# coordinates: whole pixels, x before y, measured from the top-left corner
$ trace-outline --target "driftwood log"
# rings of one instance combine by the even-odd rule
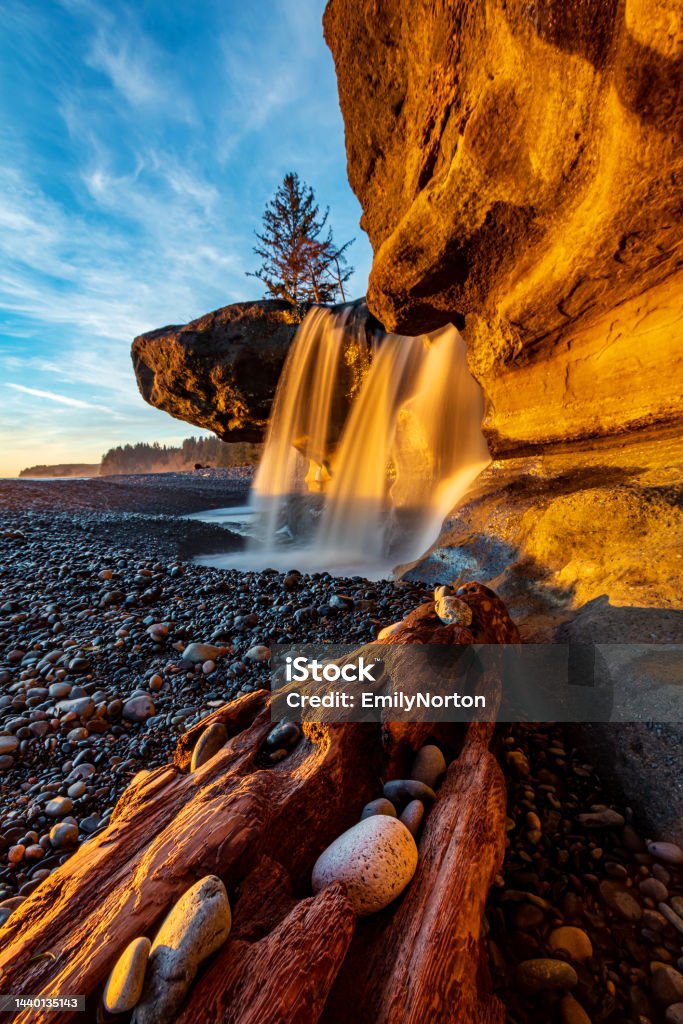
[[[312,1024],[318,1020],[338,1024],[353,1019],[374,1024],[491,1024],[505,1020],[503,1006],[493,996],[481,939],[486,896],[504,853],[505,793],[501,772],[489,748],[493,727],[490,723],[304,723],[302,739],[286,759],[269,766],[262,747],[272,726],[269,693],[257,690],[219,709],[180,738],[173,764],[137,775],[119,801],[108,828],[84,844],[19,906],[0,931],[0,992],[47,996],[86,995],[88,1021],[97,1018],[105,979],[123,948],[137,935],[152,935],[168,909],[191,884],[208,873],[224,879],[234,911],[231,936],[196,980],[177,1023]],[[428,738],[440,743],[451,764],[422,830],[417,873],[404,895],[380,914],[358,921],[341,884],[311,896],[310,871],[321,850],[357,821],[364,803],[380,794],[382,781],[404,775],[411,756]],[[509,618],[500,627],[501,603],[483,587],[470,595],[475,617],[473,639],[514,639]],[[407,653],[402,643],[426,642],[435,628],[433,610],[424,605],[402,637],[395,633],[385,650],[395,678]],[[214,721],[225,724],[229,742],[196,772],[189,772],[190,754],[201,732]],[[83,1021],[83,1014],[63,1010],[47,1013],[28,1011],[15,1015],[14,1021]]]

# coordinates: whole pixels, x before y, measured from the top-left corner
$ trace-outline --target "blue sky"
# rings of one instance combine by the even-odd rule
[[[152,0],[129,4],[82,0],[5,0],[0,8],[0,477],[36,463],[96,462],[111,445],[140,440],[176,441],[199,431],[147,406],[138,395],[128,353],[134,335],[170,323],[182,323],[219,306],[260,295],[260,283],[244,275],[257,264],[251,250],[264,206],[287,171],[295,170],[314,187],[322,205],[329,205],[336,240],[357,239],[349,254],[356,269],[352,292],[363,295],[371,259],[370,247],[358,224],[360,208],[347,183],[343,133],[332,60],[322,37],[323,0],[198,0]]]

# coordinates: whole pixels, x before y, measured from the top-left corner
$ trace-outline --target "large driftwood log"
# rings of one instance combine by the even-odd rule
[[[488,746],[493,726],[416,723],[305,724],[301,741],[287,758],[272,766],[263,755],[263,743],[271,727],[270,695],[260,690],[223,707],[188,732],[178,743],[174,764],[137,775],[117,805],[108,829],[86,843],[23,902],[0,931],[0,992],[47,996],[85,994],[89,1019],[95,1019],[105,979],[123,948],[136,936],[152,935],[167,910],[190,885],[208,873],[223,878],[235,909],[233,931],[228,942],[204,968],[177,1020],[181,1023],[223,1021],[231,1024],[328,1021],[337,1024],[352,1014],[362,1021],[471,1024],[503,1021],[502,1005],[491,996],[481,946],[481,924],[487,892],[503,857],[505,804],[502,777]],[[330,841],[357,821],[363,804],[380,793],[382,780],[402,775],[412,753],[430,737],[438,740],[453,761],[423,830],[417,874],[404,896],[380,914],[358,922],[341,885],[310,896],[310,873],[315,860]],[[191,750],[202,730],[215,720],[225,724],[229,738],[224,748],[196,772],[188,772]],[[84,1018],[79,1013],[19,1013],[14,1020],[62,1022]],[[385,650],[396,678],[407,652],[393,641]]]

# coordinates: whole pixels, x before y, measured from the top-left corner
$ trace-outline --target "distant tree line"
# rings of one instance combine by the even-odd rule
[[[63,464],[49,465],[42,464],[30,467],[21,470],[19,477],[71,477],[78,476],[87,477],[99,475],[100,471],[100,464]]]
[[[133,445],[127,444],[110,449],[103,456],[100,464],[75,464],[39,465],[21,470],[19,477],[89,476],[182,471],[194,469],[196,465],[224,468],[234,466],[256,464],[260,455],[261,445],[241,442],[226,443],[215,437],[191,437],[184,440],[181,446],[162,445],[157,442],[151,444],[142,442]]]
[[[191,437],[184,440],[180,447],[141,442],[133,445],[129,444],[110,449],[102,456],[100,475],[164,472],[193,469],[197,464],[222,468],[241,465],[251,465],[258,461],[260,445],[249,443],[226,443],[215,437],[200,438]]]

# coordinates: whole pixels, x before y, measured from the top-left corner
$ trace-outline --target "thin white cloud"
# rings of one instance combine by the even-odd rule
[[[139,17],[132,6],[121,4],[113,6],[99,3],[95,0],[61,0],[62,6],[91,25],[93,37],[84,58],[86,64],[107,77],[113,90],[134,110],[163,110],[164,116],[191,124],[196,120],[191,99],[181,87],[172,65],[172,54],[166,52],[144,31]]]
[[[28,387],[20,384],[9,382],[5,386],[20,392],[36,397],[49,400],[63,405],[80,409],[96,409],[108,412],[110,411],[107,406],[100,405],[53,392],[35,388]]]
[[[110,79],[113,85],[132,106],[156,105],[165,97],[161,85],[144,65],[139,56],[130,51],[123,40],[115,41],[110,38],[107,32],[101,30],[95,42],[87,60],[91,67],[104,72]]]

